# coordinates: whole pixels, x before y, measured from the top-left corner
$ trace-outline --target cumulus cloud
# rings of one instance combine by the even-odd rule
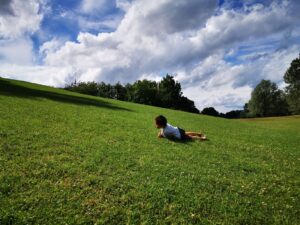
[[[77,42],[68,42],[60,49],[47,55],[44,62],[49,65],[58,65],[62,66],[71,64],[81,69],[94,67],[99,68],[98,80],[113,81],[118,80],[122,81],[135,80],[142,74],[157,72],[162,70],[176,72],[183,67],[192,68],[196,65],[201,64],[205,58],[223,49],[233,47],[236,43],[267,36],[285,30],[289,23],[289,19],[286,14],[285,8],[278,4],[274,4],[266,9],[254,7],[248,12],[229,10],[224,10],[215,15],[216,2],[210,1],[179,1],[161,0],[159,1],[137,1],[133,3],[116,31],[112,33],[102,33],[95,35],[84,33],[79,34]],[[186,79],[191,79],[191,75],[187,74]],[[197,19],[193,18],[190,14],[194,15]],[[287,19],[282,20],[285,16]]]
[[[206,19],[210,17],[214,12],[217,5],[217,1],[198,0],[194,0],[186,1],[182,0],[174,1],[170,0],[148,1],[136,1],[128,12],[119,29],[121,31],[127,30],[132,32],[135,31],[141,32],[144,34],[152,35],[156,35],[161,33],[165,33],[169,34],[198,28],[205,24]]]
[[[34,49],[34,44],[30,36],[32,34],[38,31],[40,27],[40,24],[43,18],[43,14],[40,10],[46,5],[42,0],[31,0],[27,1],[17,0],[1,0],[0,9],[0,61],[1,65],[5,65],[9,64],[22,66],[27,65],[32,65],[36,63],[37,59]],[[12,68],[16,68],[13,65]]]
[[[30,36],[39,30],[41,22],[43,18],[43,14],[42,10],[46,3],[42,0],[30,0],[26,1],[18,0],[0,0],[0,11],[0,75],[3,77],[8,77],[31,81],[36,81],[39,83],[44,83],[45,77],[40,77],[41,79],[34,78],[34,76],[38,77],[37,72],[41,69],[36,65],[37,61],[37,56],[34,49],[34,43]],[[53,82],[49,82],[49,84],[54,84]]]
[[[190,71],[189,71],[191,79],[190,80],[186,79],[187,75],[185,71],[178,73],[178,79],[183,85],[185,95],[194,100],[196,105],[199,109],[203,109],[205,107],[214,106],[218,111],[225,112],[235,109],[242,109],[245,103],[249,101],[251,92],[256,85],[263,79],[268,79],[278,84],[282,88],[284,87],[283,76],[291,62],[299,53],[299,46],[294,45],[289,48],[274,52],[258,59],[244,64],[234,65],[223,60],[221,55],[213,55],[204,60],[202,64]]]
[[[116,0],[116,4],[117,8],[121,9],[126,12],[131,6],[131,4],[132,0]]]
[[[262,69],[260,75],[261,73],[261,78],[269,79],[279,84],[282,82],[282,78],[284,74],[290,65],[290,64],[294,58],[295,59],[299,54],[300,50],[299,46],[295,45],[293,45],[289,47],[275,52],[271,55],[269,55],[261,60],[259,61],[260,65],[259,65]]]
[[[30,82],[53,86],[58,87],[63,87],[66,83],[66,81],[74,81],[73,79],[76,75],[71,67],[63,67],[65,68],[57,67],[40,66],[34,65],[22,65],[1,63],[0,66],[0,71],[1,77],[27,81]]]
[[[11,7],[12,0],[1,0],[0,3],[1,3],[0,6],[0,14],[5,15],[14,15],[14,12],[12,6]]]
[[[0,63],[12,63],[20,65],[32,64],[35,60],[35,56],[33,52],[33,45],[32,41],[28,38],[24,37],[26,38],[11,39],[5,40],[0,40]]]
[[[124,11],[130,6],[130,2],[126,0],[86,0],[82,0],[81,4],[80,4],[75,13],[70,13],[73,21],[75,17],[81,32],[110,32],[115,30],[118,26],[122,19],[124,15]]]
[[[0,7],[0,38],[12,38],[19,37],[25,33],[32,33],[38,30],[41,21],[43,17],[39,10],[41,6],[42,2],[38,0],[30,0],[26,1],[18,0],[2,0]]]
[[[236,88],[232,87],[231,83],[229,83],[217,88],[213,87],[208,89],[201,89],[195,86],[184,89],[185,95],[194,100],[196,107],[200,110],[206,107],[213,107],[220,112],[224,113],[234,109],[242,109],[245,103],[249,101],[250,96],[252,89],[248,85]]]
[[[71,64],[80,69],[95,67],[101,68],[97,79],[103,79],[107,81],[114,81],[118,80],[123,81],[132,81],[138,78],[142,74],[158,71],[166,66],[171,68],[175,64],[179,63],[179,60],[174,60],[184,53],[188,54],[192,47],[191,42],[179,33],[185,31],[189,28],[203,26],[207,18],[213,14],[216,1],[213,5],[211,1],[206,1],[210,3],[205,4],[208,8],[200,7],[198,1],[189,2],[183,1],[178,1],[173,8],[169,10],[173,1],[159,0],[161,1],[137,1],[133,3],[116,31],[112,33],[101,33],[97,36],[92,34],[84,33],[79,34],[77,42],[68,42],[60,49],[54,53],[47,55],[44,62],[48,65],[58,65],[62,66]],[[186,15],[193,5],[195,7],[202,20],[195,22],[191,22],[191,18]],[[181,21],[180,24],[172,24],[174,20]],[[205,1],[199,1],[204,5]],[[196,13],[194,8],[192,13]],[[169,29],[165,29],[168,25]]]
[[[198,31],[196,35],[191,38],[196,47],[194,54],[200,54],[204,52],[207,54],[217,49],[224,49],[233,47],[238,43],[242,43],[246,41],[250,41],[254,39],[259,40],[260,38],[264,38],[282,31],[286,30],[290,25],[291,18],[287,14],[286,10],[282,5],[274,4],[270,7],[266,8],[259,8],[253,7],[250,12],[227,10],[223,10],[217,15],[210,18],[207,22],[206,27]]]
[[[242,85],[238,87],[234,87],[234,82],[248,70],[247,66],[241,65],[232,65],[223,60],[223,54],[216,54],[208,57],[200,64],[191,70],[188,71],[184,70],[179,72],[176,77],[182,84],[185,95],[194,100],[196,105],[200,110],[206,107],[214,106],[219,111],[224,112],[234,109],[241,108],[249,99],[252,87],[248,84]],[[191,78],[187,80],[187,76]]]
[[[54,52],[58,50],[64,45],[66,41],[65,39],[53,38],[52,40],[44,42],[40,47],[39,49],[39,53],[42,55],[47,55]]]

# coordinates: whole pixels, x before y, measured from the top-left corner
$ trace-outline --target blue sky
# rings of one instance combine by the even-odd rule
[[[300,2],[295,0],[246,0],[242,1],[216,0],[155,0],[45,0],[2,0],[0,7],[0,76],[18,79],[60,87],[75,79],[83,81],[102,81],[112,83],[119,82],[126,83],[141,79],[159,80],[166,73],[172,74],[182,85],[184,95],[195,101],[196,105],[199,109],[211,106],[222,112],[241,108],[249,99],[252,90],[261,79],[270,79],[283,88],[284,84],[282,77],[290,62],[300,54],[300,26],[299,21]]]

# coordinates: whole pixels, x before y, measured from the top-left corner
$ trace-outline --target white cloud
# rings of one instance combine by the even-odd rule
[[[118,26],[122,19],[122,17],[117,15],[114,15],[114,17],[110,17],[103,19],[105,20],[91,19],[84,16],[78,16],[78,24],[81,29],[81,31],[87,31],[94,30],[92,31],[98,30],[96,31],[103,30],[115,30]]]
[[[108,0],[83,0],[80,6],[80,11],[86,14],[103,13],[104,13],[112,7],[114,3],[114,1]]]
[[[39,28],[41,20],[42,22],[43,15],[39,11],[42,4],[40,0],[30,0],[26,1],[20,0],[5,0],[0,6],[0,38],[14,38],[19,37],[25,33],[35,33]]]
[[[283,76],[293,59],[297,57],[299,53],[299,46],[291,46],[290,48],[281,50],[258,59],[250,63],[241,65],[232,65],[222,60],[222,56],[218,55],[210,56],[200,65],[190,72],[190,79],[187,79],[188,75],[183,72],[179,73],[176,77],[183,85],[183,90],[186,96],[194,100],[196,105],[199,109],[203,109],[205,107],[214,106],[219,112],[226,112],[235,109],[242,109],[245,103],[249,101],[251,92],[256,85],[263,79],[268,79],[278,84],[279,88],[284,88]]]
[[[34,65],[33,66],[27,65],[18,65],[9,63],[11,64],[0,64],[0,73],[1,77],[14,79],[27,81],[57,87],[57,86],[62,87],[65,85],[67,80],[70,82],[73,81],[74,75],[74,71],[72,67],[63,67],[65,68],[57,67],[38,66]],[[72,78],[68,77],[72,74]]]
[[[253,40],[254,39],[258,40],[283,31],[290,27],[291,18],[287,14],[287,10],[282,5],[274,4],[270,7],[266,8],[253,8],[250,12],[227,10],[222,10],[220,14],[212,17],[207,21],[205,28],[199,30],[195,36],[191,38],[191,39],[195,45],[195,54],[200,54],[204,51],[206,55],[216,49],[225,49],[229,47],[234,47],[235,44]]]
[[[121,9],[126,12],[127,11],[130,9],[131,5],[131,0],[116,0],[116,7]]]
[[[43,14],[42,9],[46,9],[46,3],[42,0],[31,0],[27,1],[17,0],[2,0],[0,7],[0,62],[2,65],[6,64],[19,65],[19,66],[30,65],[37,63],[37,57],[34,50],[34,44],[30,37],[34,33],[38,31],[40,27],[40,24],[43,18]],[[16,68],[13,65],[12,68]]]
[[[52,39],[52,40],[44,42],[40,47],[39,50],[39,54],[46,56],[47,55],[51,53],[55,52],[60,49],[64,44],[65,46],[66,40],[67,42],[66,38],[56,38],[56,37]]]
[[[199,110],[203,110],[203,108],[208,107],[214,107],[218,111],[224,113],[234,109],[242,109],[243,106],[247,101],[248,103],[252,89],[252,88],[246,85],[238,88],[233,88],[231,82],[218,87],[214,87],[207,89],[200,88],[195,86],[184,89],[184,92],[186,96],[194,100],[196,106]]]
[[[123,13],[122,12],[126,10],[126,7],[129,7],[128,2],[124,0],[116,2],[115,0],[83,0],[74,13],[69,11],[65,12],[65,17],[69,17],[72,20],[76,20],[81,32],[96,32],[94,31],[103,32],[112,31],[116,29],[121,21],[123,17]],[[117,11],[116,8],[122,9],[121,11]]]
[[[241,108],[249,99],[252,88],[247,84],[238,87],[234,87],[234,83],[236,79],[239,79],[247,69],[247,67],[242,65],[232,65],[223,60],[222,54],[216,54],[208,57],[202,62],[190,71],[180,71],[175,78],[182,84],[184,94],[189,98],[194,100],[197,107],[202,110],[203,108],[212,106],[221,112],[225,112],[235,108]]]
[[[112,81],[116,80],[125,81],[134,81],[142,74],[160,70],[167,66],[171,68],[174,64],[178,64],[177,58],[184,52],[188,54],[192,47],[191,42],[179,33],[205,24],[205,19],[213,14],[213,10],[215,5],[212,1],[192,1],[192,3],[184,1],[179,1],[173,6],[172,1],[161,0],[156,2],[150,1],[138,1],[134,2],[116,31],[112,33],[102,33],[96,36],[88,33],[81,33],[78,37],[78,43],[67,42],[63,47],[54,53],[49,53],[45,59],[46,65],[58,65],[62,66],[71,64],[75,66],[80,70],[84,70],[84,68],[97,67],[102,69],[97,79],[105,79],[105,81]],[[203,21],[192,21],[188,15],[188,11],[193,6],[198,10],[193,10],[193,13],[198,14],[197,18],[201,18]],[[176,20],[181,20],[180,24],[171,24]],[[203,3],[207,8],[198,7]],[[153,26],[156,24],[161,24],[162,27]],[[172,5],[173,11],[169,10]],[[169,31],[174,34],[168,35]],[[169,30],[164,29],[169,26]]]
[[[143,35],[150,35],[159,36],[162,34],[169,34],[198,28],[204,25],[206,20],[213,14],[218,2],[214,0],[189,0],[191,1],[179,0],[175,1],[169,0],[148,1],[142,0],[138,0],[132,4],[118,30],[121,32],[138,32]]]
[[[282,81],[283,76],[290,65],[290,64],[294,58],[295,59],[299,54],[300,50],[299,46],[293,45],[286,49],[281,50],[273,53],[272,55],[268,55],[261,63],[262,71],[261,73],[264,78],[272,80],[272,81],[280,84]]]
[[[35,59],[35,55],[33,52],[33,44],[31,40],[30,39],[25,37],[26,38],[21,38],[9,40],[0,40],[0,63],[12,63],[20,65],[30,64],[34,63]]]

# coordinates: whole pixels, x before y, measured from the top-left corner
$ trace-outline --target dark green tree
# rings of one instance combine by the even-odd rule
[[[126,93],[126,101],[130,101],[133,102],[134,96],[134,88],[132,84],[128,83],[125,85]]]
[[[103,82],[99,83],[98,84],[98,96],[108,98],[110,98],[110,92],[111,86],[106,84]]]
[[[65,89],[72,91],[78,92],[83,94],[94,95],[92,96],[97,96],[98,92],[98,86],[96,82],[78,82],[76,81],[72,83],[71,84],[66,86]]]
[[[287,101],[289,106],[289,110],[294,114],[300,114],[300,56],[299,54],[299,58],[294,59],[291,63],[284,76],[284,80],[288,85],[286,88],[287,97]]]
[[[184,96],[181,96],[179,100],[180,109],[179,107],[179,109],[190,112],[195,113],[199,113],[199,111],[196,107],[194,103],[195,102],[191,100]]]
[[[135,82],[132,86],[133,92],[133,96],[132,101],[138,103],[152,105],[158,105],[158,96],[157,83],[154,81],[150,81],[145,79],[143,80],[139,80]]]
[[[199,113],[199,111],[195,106],[193,101],[182,95],[180,83],[176,82],[172,76],[168,75],[159,83],[154,81],[146,80],[139,80],[132,84],[127,84],[124,86],[118,82],[117,84],[113,85],[104,83],[104,82],[99,83],[91,82],[74,82],[66,86],[65,89],[81,93],[103,97],[134,102],[144,104],[157,106],[161,106],[167,108],[179,109],[185,111],[196,113]]]
[[[115,99],[122,100],[127,100],[127,91],[125,87],[122,84],[121,85],[119,81],[118,83],[113,86],[113,87],[115,91]]]
[[[288,113],[288,106],[286,100],[285,95],[283,91],[279,90],[276,84],[268,80],[262,80],[251,93],[251,98],[248,104],[249,110],[249,114],[252,116],[260,117],[273,116],[278,116],[287,115]]]
[[[181,87],[180,83],[175,81],[173,76],[171,76],[167,74],[162,80],[159,84],[159,93],[161,101],[162,107],[169,108],[179,109],[180,107],[180,97],[182,96]]]
[[[242,117],[242,113],[245,111],[241,110],[231,110],[233,111],[226,112],[224,116],[223,116],[224,118],[233,119],[241,118]]]
[[[179,82],[175,81],[174,77],[167,74],[158,85],[158,92],[159,100],[161,101],[158,101],[159,105],[166,108],[170,108],[177,109],[194,113],[199,113],[199,111],[195,106],[194,102],[186,97],[182,95],[181,86]]]
[[[242,112],[241,110],[240,118],[246,118],[250,117],[249,110],[249,104],[247,103],[245,103]]]
[[[218,117],[219,116],[219,112],[213,107],[208,107],[204,108],[201,112],[201,114],[207,115],[214,116]]]

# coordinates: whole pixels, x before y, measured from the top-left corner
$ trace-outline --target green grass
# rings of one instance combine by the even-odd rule
[[[87,96],[39,85],[18,81],[0,79],[0,224],[299,224],[300,218],[299,202],[300,142],[300,116],[291,117],[244,120],[228,120],[124,102]],[[170,123],[194,131],[204,131],[210,140],[206,142],[172,142],[165,139],[157,139],[153,119],[160,114],[166,115]]]

